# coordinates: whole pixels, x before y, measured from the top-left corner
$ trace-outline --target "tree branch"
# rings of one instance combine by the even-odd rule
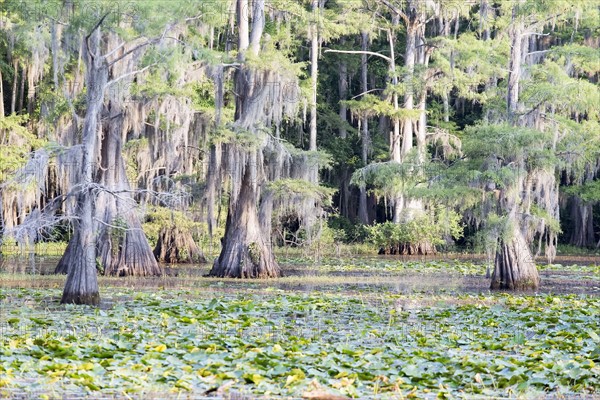
[[[359,94],[351,98],[351,100],[374,91],[383,91],[384,89],[379,88],[375,88],[370,90],[369,90]]]
[[[130,54],[146,46],[159,42],[165,38],[167,33],[171,29],[171,25],[166,25],[165,29],[161,35],[152,39],[150,39],[145,42],[138,45],[127,51],[109,63],[109,68],[113,65],[126,57]]]
[[[525,56],[526,57],[533,55],[540,54],[544,54],[550,51],[551,50],[542,50],[540,51],[536,51],[527,53]]]
[[[407,25],[409,25],[410,21],[408,17],[402,10],[397,7],[396,7],[387,0],[381,0],[381,2],[393,12],[400,16],[404,21]]]
[[[382,58],[388,62],[388,64],[392,62],[391,58],[382,54],[374,52],[368,51],[360,51],[340,50],[328,49],[323,52],[327,53],[329,52],[333,53],[354,54],[365,54],[374,56]]]
[[[100,27],[106,18],[109,14],[110,13],[106,13],[100,18],[90,32],[86,35],[85,39],[86,47],[88,51],[88,52],[93,58],[97,57],[95,53],[91,52],[89,43],[89,39],[90,39],[92,34]]]
[[[141,73],[147,70],[153,66],[157,65],[157,63],[154,63],[147,66],[137,70],[126,73],[114,79],[113,79],[107,83],[107,87],[129,76]]]

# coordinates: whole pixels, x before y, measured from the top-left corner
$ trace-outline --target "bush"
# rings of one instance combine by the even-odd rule
[[[399,249],[404,246],[408,245],[423,244],[434,246],[444,245],[450,238],[457,239],[461,238],[463,233],[463,227],[461,223],[461,216],[452,210],[449,210],[443,207],[436,207],[428,212],[418,216],[405,223],[397,224],[390,221],[383,223],[367,227],[369,241],[385,252],[395,254],[394,249]]]
[[[349,218],[339,215],[331,215],[327,222],[328,227],[334,230],[343,232],[343,234],[338,232],[338,238],[343,242],[347,244],[352,243],[361,243],[367,241],[369,237],[369,227],[365,225],[352,223]]]

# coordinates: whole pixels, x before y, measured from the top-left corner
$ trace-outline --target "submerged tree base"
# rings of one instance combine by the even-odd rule
[[[163,227],[159,233],[157,243],[154,250],[154,254],[158,261],[169,263],[204,263],[206,260],[200,249],[194,241],[191,234],[174,225],[169,227]]]
[[[405,243],[390,247],[380,248],[379,254],[384,255],[431,255],[436,254],[436,250],[435,246],[427,242],[417,243],[418,244]]]
[[[257,278],[261,279],[282,277],[281,270],[270,250],[265,244],[260,245],[256,242],[252,242],[248,244],[244,244],[237,242],[227,247],[215,261],[211,270],[208,276],[236,278]]]
[[[100,297],[99,292],[92,293],[86,294],[70,293],[64,292],[61,300],[61,304],[69,304],[88,305],[92,305],[97,306],[100,302]]]
[[[493,290],[516,290],[520,291],[537,290],[540,284],[540,278],[533,257],[524,237],[519,228],[513,229],[513,238],[506,241],[501,241],[500,246],[496,253],[495,266],[490,287]]]

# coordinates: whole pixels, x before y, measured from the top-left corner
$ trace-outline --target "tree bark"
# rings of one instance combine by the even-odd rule
[[[271,243],[267,240],[259,222],[257,207],[257,200],[259,196],[256,186],[253,182],[256,171],[256,163],[249,162],[246,166],[246,170],[243,176],[239,196],[236,202],[230,202],[221,253],[210,271],[209,276],[240,278],[272,278],[281,276],[281,269],[275,260],[272,252]]]
[[[21,77],[19,95],[19,106],[17,111],[20,112],[22,111],[24,107],[25,87],[26,73],[26,69],[25,65],[21,64]]]
[[[243,173],[240,178],[234,176],[233,179],[240,179],[239,186],[239,193],[231,193],[221,253],[214,263],[208,276],[243,278],[271,278],[281,276],[281,271],[273,255],[270,240],[262,228],[258,214],[258,202],[260,198],[260,187],[258,183],[259,172],[257,162],[262,153],[260,149],[245,150],[231,146],[229,150],[236,162],[243,163]],[[248,84],[253,81],[253,71],[244,65],[245,52],[250,45],[258,57],[259,46],[254,45],[261,40],[262,26],[253,26],[252,43],[248,41],[249,29],[247,18],[244,12],[248,0],[238,0],[237,16],[239,37],[238,46],[238,60],[242,66],[235,72],[235,84],[236,102],[235,119],[238,124],[252,126],[263,121],[258,121],[247,111],[253,100],[251,94],[252,87]],[[254,19],[264,18],[264,2],[259,0],[254,5]],[[233,182],[234,190],[238,187],[237,182]],[[260,34],[254,30],[259,29]]]
[[[390,64],[389,68],[392,79],[392,83],[395,87],[393,95],[393,104],[395,112],[399,110],[398,94],[396,93],[398,82],[398,78],[396,73],[395,54],[395,46],[394,33],[392,29],[388,29],[387,33],[388,35],[388,40],[390,47]],[[399,118],[393,118],[393,131],[390,143],[390,147],[391,159],[397,162],[401,162],[401,145],[400,122]],[[398,17],[395,15],[393,22],[394,26],[398,24]]]
[[[163,273],[162,269],[158,264],[142,228],[140,220],[136,212],[137,202],[132,198],[131,189],[126,174],[124,162],[122,156],[122,139],[121,135],[122,109],[111,104],[111,114],[117,114],[113,117],[108,117],[101,143],[101,165],[96,174],[97,180],[103,189],[96,198],[96,223],[98,235],[97,247],[98,255],[106,275],[123,276],[159,276]]]
[[[312,0],[312,10],[314,21],[310,29],[311,33],[311,49],[310,53],[311,75],[311,93],[310,116],[310,121],[309,150],[312,151],[317,151],[317,91],[318,69],[318,61],[319,39],[317,21],[319,9],[319,0]]]
[[[339,65],[338,93],[340,101],[339,108],[339,115],[341,122],[339,129],[340,138],[345,139],[347,136],[346,123],[347,125],[347,107],[344,101],[347,100],[348,94],[348,70],[346,61],[341,61]],[[350,175],[347,166],[342,166],[343,170],[341,174],[339,194],[339,211],[341,215],[348,217],[348,207],[350,194],[349,185]],[[343,44],[343,39],[341,41]]]
[[[506,239],[500,239],[499,243],[499,247],[496,252],[495,265],[490,287],[493,290],[535,290],[539,287],[540,279],[532,254],[524,236],[520,230],[518,221],[516,219],[511,222],[514,227],[510,238]]]
[[[98,54],[100,41],[100,31],[97,27],[88,37],[87,43],[84,47],[86,68],[87,106],[83,129],[82,151],[83,151],[82,179],[77,192],[79,215],[74,225],[73,245],[68,247],[70,254],[64,254],[72,260],[63,292],[61,303],[68,303],[98,305],[100,300],[96,267],[96,237],[94,229],[94,200],[95,192],[92,186],[94,167],[96,161],[98,128],[99,117],[108,80],[108,66],[105,59]]]
[[[511,42],[511,48],[509,64],[508,90],[507,93],[507,108],[509,120],[516,124],[516,115],[518,107],[519,95],[519,85],[521,73],[522,51],[522,34],[523,28],[522,23],[517,16],[518,4],[513,9],[512,25],[509,29],[509,33]]]
[[[3,89],[2,74],[0,69],[0,118],[4,118],[5,114],[4,105],[4,91]]]
[[[17,97],[18,75],[19,77],[18,70],[19,66],[18,61],[15,57],[13,60],[13,69],[14,73],[12,85],[12,90],[11,103],[10,114],[14,114],[16,111]]]
[[[206,260],[200,249],[194,241],[190,233],[181,229],[175,225],[161,228],[156,246],[154,250],[154,255],[160,262],[171,263],[204,263]]]
[[[29,115],[33,115],[34,106],[35,98],[35,88],[34,75],[33,66],[30,65],[28,70],[27,77],[27,111]]]
[[[407,110],[414,110],[414,87],[413,83],[414,75],[415,56],[416,36],[417,27],[413,24],[409,23],[406,28],[407,30],[405,56],[404,55],[406,73],[403,79],[408,86],[404,95],[404,108]],[[403,138],[401,155],[402,159],[413,147],[413,122],[412,118],[406,118],[403,122]]]
[[[572,225],[572,229],[569,242],[572,245],[580,247],[593,247],[596,243],[593,225],[593,208],[591,203],[583,202],[578,196],[574,196],[569,200],[570,214]]]
[[[238,36],[238,44],[240,55],[248,49],[249,45],[249,25],[248,14],[249,8],[248,0],[237,0],[237,10]]]
[[[339,134],[341,138],[345,139],[347,136],[346,126],[347,120],[347,107],[343,101],[347,100],[348,92],[348,72],[347,65],[345,61],[341,61],[339,65],[339,72],[338,89],[340,102],[339,107],[339,116],[342,123],[339,129]]]
[[[368,34],[363,31],[361,35],[362,41],[361,68],[361,89],[364,94],[368,91],[368,71],[367,54],[363,52],[368,51]],[[361,157],[363,165],[367,166],[368,158],[368,152],[370,137],[369,138],[368,118],[366,117],[362,117],[361,126],[362,130],[361,145]],[[367,199],[366,188],[361,185],[359,189],[359,204],[358,217],[361,223],[365,224],[369,224],[369,220],[367,206]]]

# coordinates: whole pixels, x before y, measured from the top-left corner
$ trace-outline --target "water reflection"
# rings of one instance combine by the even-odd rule
[[[345,293],[360,292],[370,292],[375,293],[383,289],[387,292],[402,294],[418,292],[477,293],[488,292],[489,280],[484,277],[485,271],[483,267],[480,275],[463,275],[442,270],[434,272],[423,273],[416,270],[395,271],[372,268],[363,270],[359,269],[346,271],[330,270],[311,264],[282,264],[284,279],[260,281],[238,280],[219,281],[201,278],[210,271],[211,264],[194,264],[164,265],[165,276],[144,278],[134,277],[114,278],[102,284],[110,286],[122,287],[174,289],[199,288],[224,292],[244,290],[268,290],[275,289],[308,292],[324,291]],[[0,256],[0,273],[4,284],[16,287],[57,287],[63,284],[55,279],[23,279],[22,275],[37,276],[53,274],[60,257],[56,256],[36,256],[32,253],[18,256]],[[565,268],[564,270],[544,270],[540,272],[542,279],[541,293],[577,293],[600,294],[600,280],[587,278],[580,273]],[[459,261],[458,257],[450,258],[446,256],[407,257],[380,256],[371,258],[359,257],[361,265],[372,263],[407,261],[416,262],[447,261],[452,260]],[[587,264],[598,265],[599,259],[592,257],[563,257],[556,261],[565,266],[576,264],[582,265]],[[471,256],[463,257],[461,261],[485,263],[482,257]]]

